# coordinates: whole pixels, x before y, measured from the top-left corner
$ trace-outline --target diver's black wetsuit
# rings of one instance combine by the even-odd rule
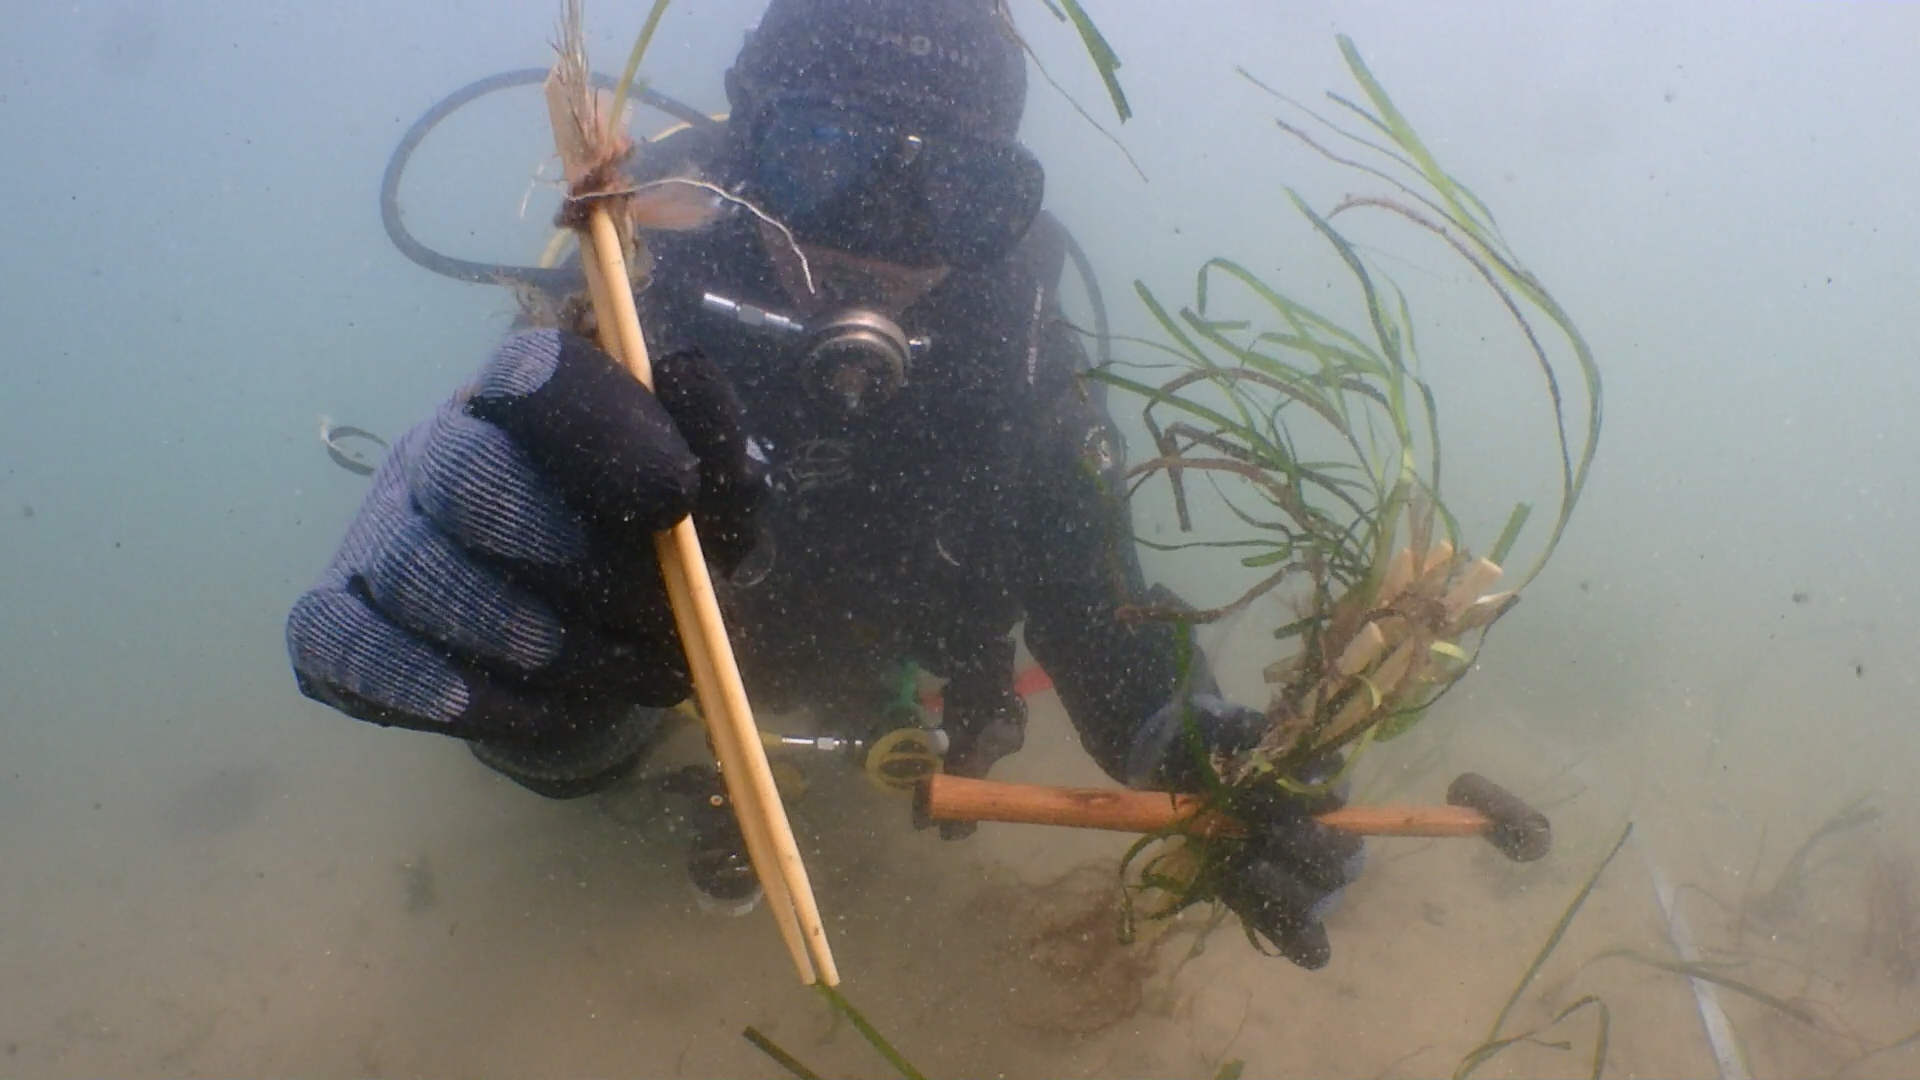
[[[1085,358],[1056,301],[1064,234],[1039,212],[1045,171],[1019,141],[1027,58],[999,0],[772,0],[725,79],[737,128],[704,125],[642,154],[646,169],[695,167],[710,180],[758,201],[834,269],[821,295],[796,286],[782,247],[770,259],[757,219],[737,211],[707,231],[649,236],[657,264],[642,301],[657,353],[650,392],[583,337],[550,329],[515,332],[438,411],[395,442],[331,563],[288,613],[287,648],[301,691],[353,717],[466,739],[479,759],[535,793],[565,799],[600,791],[632,772],[665,727],[659,713],[691,690],[650,540],[691,513],[716,564],[727,568],[731,634],[757,704],[812,707],[828,729],[857,736],[883,725],[905,660],[946,676],[947,769],[976,776],[1018,744],[1026,712],[1014,691],[1012,630],[1020,619],[1093,758],[1117,779],[1179,791],[1203,787],[1208,756],[1245,751],[1267,731],[1266,716],[1213,694],[1199,671],[1183,693],[1175,627],[1119,621],[1140,582],[1119,481],[1119,440],[1077,373]],[[1309,968],[1329,962],[1324,905],[1357,871],[1358,840],[1315,823],[1310,815],[1339,799],[1295,799],[1277,788],[1245,804],[1248,832],[1206,885],[1281,953]],[[688,873],[705,897],[736,909],[760,890],[716,776],[695,766],[664,779],[690,796]],[[863,306],[874,340],[835,338],[825,350],[706,310],[705,292],[835,330],[829,296]],[[897,358],[874,350],[884,314],[931,343],[910,360],[903,387],[860,384]],[[759,488],[740,414],[771,466],[772,493]],[[744,564],[734,561],[755,531],[762,539]]]
[[[932,338],[897,394],[850,421],[802,385],[794,340],[702,309],[704,291],[779,312],[790,308],[750,215],[739,213],[707,231],[649,236],[656,263],[643,321],[660,348],[694,342],[732,378],[772,467],[773,491],[761,512],[761,545],[727,591],[742,667],[755,700],[775,710],[807,704],[819,715],[865,717],[894,694],[893,673],[908,660],[948,679],[943,722],[962,756],[984,732],[988,759],[1017,748],[1026,712],[1013,687],[1013,627],[1024,615],[1026,644],[1051,677],[1088,751],[1109,774],[1121,777],[1134,729],[1170,699],[1178,678],[1173,629],[1165,624],[1122,625],[1116,614],[1140,585],[1129,520],[1117,492],[1121,441],[1079,374],[1086,357],[1055,296],[1065,254],[1060,224],[1044,215],[1015,253],[997,265],[952,274],[899,318],[907,334]]]

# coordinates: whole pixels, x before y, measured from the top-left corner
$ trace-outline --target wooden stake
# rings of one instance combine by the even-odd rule
[[[695,528],[688,518],[655,539],[658,559],[701,708],[755,870],[802,981],[837,986],[840,981],[813,892],[754,722]],[[604,348],[651,390],[653,376],[625,262],[625,244],[615,220],[616,198],[594,200],[579,244]],[[584,59],[577,39],[562,43],[562,56],[545,88],[556,144],[573,188],[597,172],[613,174],[592,98],[584,83]],[[572,33],[579,31],[577,5],[568,9]],[[572,197],[599,193],[571,189]]]
[[[1219,814],[1202,815],[1205,797],[1123,789],[1082,789],[1006,783],[938,774],[922,781],[916,793],[915,817],[928,821],[991,821],[1064,826],[1150,834],[1178,826],[1183,831],[1202,836],[1232,836],[1244,832],[1242,823]],[[1433,837],[1477,836],[1485,833],[1493,822],[1483,811],[1463,806],[1352,806],[1315,816],[1318,823],[1358,834]]]

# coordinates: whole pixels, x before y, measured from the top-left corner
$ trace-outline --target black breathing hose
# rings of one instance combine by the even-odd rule
[[[558,296],[584,288],[584,274],[576,267],[545,267],[479,262],[450,256],[427,247],[408,231],[400,213],[399,190],[406,169],[416,149],[440,123],[457,110],[488,94],[517,87],[544,83],[549,71],[537,68],[504,72],[478,79],[450,93],[417,118],[393,149],[382,179],[380,194],[381,221],[391,242],[405,257],[427,270],[455,280],[483,284],[523,284]],[[1102,367],[1111,361],[1111,341],[1107,311],[1091,261],[1070,232],[1060,226],[1066,250],[1084,284],[1094,321],[1095,362]],[[669,96],[637,84],[630,92],[640,101],[696,128],[717,124],[716,120]],[[616,83],[611,77],[595,74],[592,81],[595,88],[612,89]]]
[[[1097,368],[1105,368],[1111,361],[1111,335],[1108,314],[1096,274],[1089,258],[1074,236],[1063,224],[1060,228],[1066,252],[1083,282],[1094,322],[1095,364]]]
[[[578,268],[523,266],[460,259],[431,249],[414,237],[405,226],[399,204],[399,189],[405,171],[415,151],[439,123],[464,106],[488,94],[517,87],[544,83],[548,75],[547,69],[525,69],[494,74],[467,84],[436,103],[415,121],[392,151],[381,183],[380,200],[382,222],[389,239],[404,256],[429,271],[456,280],[485,284],[523,284],[560,295],[584,287],[584,276]],[[638,100],[696,127],[714,124],[715,120],[676,100],[649,88],[634,86],[631,92]],[[616,84],[610,76],[594,75],[593,86],[609,90]]]

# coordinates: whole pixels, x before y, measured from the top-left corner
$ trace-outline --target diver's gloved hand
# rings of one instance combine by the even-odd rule
[[[1231,860],[1218,887],[1220,899],[1281,955],[1308,970],[1323,968],[1331,959],[1331,945],[1321,920],[1338,904],[1345,887],[1357,878],[1365,858],[1361,837],[1318,824],[1312,816],[1344,806],[1345,793],[1340,784],[1315,797],[1294,796],[1276,783],[1244,790],[1237,811],[1251,831]],[[1133,786],[1191,792],[1203,789],[1203,761],[1208,755],[1238,753],[1256,745],[1269,726],[1265,715],[1206,692],[1189,696],[1190,710],[1172,703],[1140,728],[1129,757],[1129,779]],[[1342,760],[1336,752],[1312,762],[1291,779],[1304,785],[1323,784],[1338,774]]]
[[[655,364],[656,397],[587,340],[543,329],[510,336],[467,387],[393,446],[330,568],[292,608],[286,631],[292,665],[303,693],[361,719],[502,745],[538,743],[613,722],[634,705],[668,707],[688,695],[689,679],[654,557],[653,536],[692,512],[709,558],[724,572],[744,557],[753,539],[752,518],[763,486],[742,430],[740,406],[723,374],[695,350],[660,356]]]
[[[1232,861],[1218,888],[1222,901],[1281,955],[1308,970],[1321,969],[1331,960],[1331,945],[1322,921],[1338,904],[1346,887],[1357,878],[1365,861],[1362,837],[1318,824],[1312,817],[1344,806],[1344,792],[1337,787],[1318,797],[1295,796],[1274,783],[1246,793],[1237,810],[1254,830]],[[1336,753],[1315,763],[1294,778],[1312,784],[1337,774],[1341,761]]]

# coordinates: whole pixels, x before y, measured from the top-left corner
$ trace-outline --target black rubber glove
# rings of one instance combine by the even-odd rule
[[[1244,789],[1235,811],[1250,828],[1218,886],[1218,897],[1241,918],[1245,926],[1288,960],[1312,971],[1329,963],[1332,949],[1322,921],[1338,903],[1345,887],[1357,878],[1365,859],[1361,837],[1318,824],[1312,816],[1344,806],[1344,791],[1338,786],[1314,798],[1295,796],[1275,783]],[[1190,710],[1170,705],[1141,728],[1130,756],[1134,786],[1195,793],[1203,788],[1202,758],[1210,754],[1235,754],[1255,746],[1269,726],[1264,715],[1206,692],[1190,696]],[[1338,774],[1341,758],[1336,753],[1317,760],[1291,779],[1307,785],[1323,783]]]
[[[1275,783],[1254,789],[1239,804],[1236,812],[1254,828],[1220,883],[1220,899],[1279,954],[1305,969],[1318,970],[1331,960],[1331,944],[1322,920],[1339,904],[1345,888],[1357,878],[1364,864],[1364,843],[1360,836],[1318,824],[1312,816],[1345,806],[1344,791],[1338,788],[1318,797],[1294,796]],[[1303,771],[1294,778],[1312,784],[1338,773],[1340,758],[1333,754]]]
[[[360,719],[500,745],[537,745],[611,725],[634,706],[670,707],[689,694],[689,679],[654,557],[653,535],[693,512],[708,558],[724,572],[751,548],[753,513],[762,489],[742,428],[740,407],[723,375],[696,351],[666,354],[655,361],[657,397],[586,340],[549,329],[510,336],[472,382],[433,416],[394,444],[331,566],[291,610],[286,639],[301,691]]]

